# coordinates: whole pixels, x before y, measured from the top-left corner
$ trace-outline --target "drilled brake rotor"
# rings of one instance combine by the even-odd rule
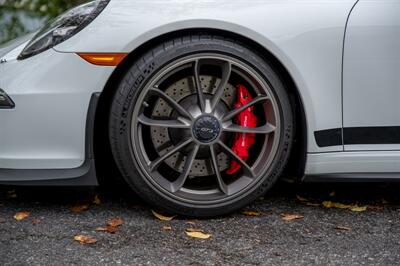
[[[187,77],[170,85],[164,92],[178,103],[188,97],[196,94],[193,81],[193,77]],[[151,127],[151,138],[154,146],[160,157],[172,149],[173,149],[172,141],[168,128],[155,127]],[[197,158],[194,162],[189,175],[193,177],[198,176],[206,176],[215,174],[210,157],[206,157],[204,158]],[[165,119],[170,117],[173,115],[174,109],[166,103],[163,99],[160,98],[155,102],[152,114],[152,118],[161,118]],[[177,172],[181,173],[183,170],[187,156],[182,152],[178,152],[164,161],[166,164]],[[217,87],[220,82],[219,78],[203,75],[205,76],[200,76],[201,84],[204,93],[210,95],[214,94]],[[230,110],[232,110],[235,100],[236,88],[229,83],[224,90],[224,93],[221,99],[224,105]],[[229,157],[224,153],[218,153],[218,165],[221,172],[225,170],[229,167],[230,161]]]

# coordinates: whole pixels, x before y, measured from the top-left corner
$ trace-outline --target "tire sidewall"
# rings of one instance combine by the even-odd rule
[[[171,212],[191,216],[214,216],[229,213],[248,204],[265,193],[275,183],[282,171],[287,161],[293,139],[293,117],[292,110],[287,92],[278,75],[264,59],[254,52],[242,45],[229,40],[216,38],[201,38],[195,39],[191,36],[186,43],[183,37],[181,41],[173,40],[155,48],[135,62],[121,81],[113,100],[110,119],[110,136],[113,155],[122,174],[133,190],[151,204],[157,207],[161,207]],[[222,203],[205,205],[201,204],[193,204],[177,201],[155,187],[145,176],[145,170],[139,165],[132,149],[131,134],[132,115],[138,98],[142,90],[159,70],[173,61],[191,55],[205,52],[216,53],[230,56],[242,61],[258,71],[259,75],[268,82],[278,103],[277,106],[279,110],[281,128],[278,146],[275,155],[266,173],[248,188],[246,192]]]

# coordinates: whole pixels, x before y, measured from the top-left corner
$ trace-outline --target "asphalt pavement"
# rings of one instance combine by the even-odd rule
[[[228,216],[211,219],[197,220],[175,217],[170,221],[163,221],[154,216],[149,207],[131,194],[115,189],[109,193],[99,192],[99,188],[74,188],[18,187],[0,186],[0,265],[400,265],[400,184],[302,184],[280,183],[274,187],[272,192],[244,209]],[[117,232],[97,231],[111,219],[117,219],[122,224],[113,228]],[[83,244],[73,238],[80,235],[94,239],[95,243]],[[190,237],[186,232],[197,231],[210,238],[204,239]]]

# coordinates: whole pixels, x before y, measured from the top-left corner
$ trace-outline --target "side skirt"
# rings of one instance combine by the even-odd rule
[[[332,182],[354,181],[373,182],[400,181],[400,151],[354,151],[350,152],[340,152],[318,153],[312,153],[308,154],[305,175],[302,181],[325,182],[327,181]]]

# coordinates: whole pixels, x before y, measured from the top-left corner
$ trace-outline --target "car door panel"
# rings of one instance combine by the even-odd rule
[[[343,70],[343,138],[345,151],[360,150],[400,150],[400,1],[388,0],[375,1],[371,0],[361,0],[354,8],[348,20],[345,40]]]

